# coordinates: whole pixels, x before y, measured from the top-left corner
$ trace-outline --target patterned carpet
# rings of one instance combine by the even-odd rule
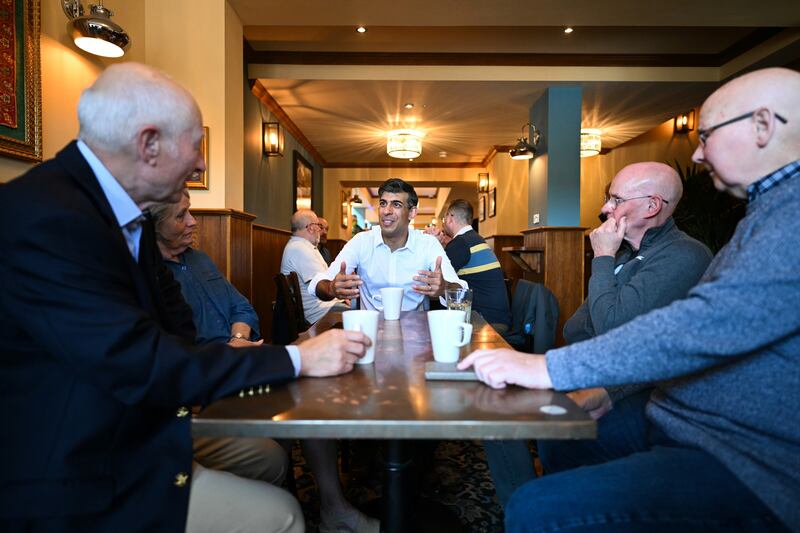
[[[427,458],[419,470],[424,473],[420,483],[420,493],[423,497],[445,506],[458,517],[465,533],[503,532],[503,513],[496,497],[483,449],[477,441],[439,441],[420,444],[429,448],[420,455]],[[381,495],[381,444],[375,441],[349,441],[350,464],[342,478],[348,500],[360,508]],[[302,455],[299,445],[295,443],[293,450],[293,460],[298,497],[306,517],[307,531],[311,533],[316,532],[319,519],[319,503],[313,478]]]

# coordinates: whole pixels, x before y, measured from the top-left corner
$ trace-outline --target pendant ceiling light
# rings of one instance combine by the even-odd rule
[[[595,156],[599,154],[601,150],[601,130],[590,128],[582,128],[580,132],[580,158]]]
[[[419,157],[422,151],[422,140],[423,134],[415,130],[404,129],[390,131],[387,135],[387,151],[388,155],[395,158],[408,159],[413,159]]]
[[[522,136],[519,138],[517,143],[509,152],[512,159],[519,160],[532,159],[535,155],[535,147],[538,143],[540,139],[540,131],[531,123],[527,123],[522,128]],[[531,127],[531,143],[528,142],[528,138],[525,134],[528,127]]]
[[[78,47],[92,54],[105,57],[121,57],[130,43],[130,38],[124,30],[109,18],[114,14],[102,5],[102,0],[97,4],[89,4],[91,15],[84,15],[84,8],[79,0],[62,0],[62,7],[66,15],[70,20],[67,24],[67,32]]]

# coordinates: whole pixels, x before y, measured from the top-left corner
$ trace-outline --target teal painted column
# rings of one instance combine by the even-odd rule
[[[541,97],[534,103],[529,112],[529,119],[541,132],[541,138],[536,150],[536,157],[529,161],[529,179],[528,222],[529,226],[580,226],[580,138],[582,95],[582,87],[558,87],[547,89]]]

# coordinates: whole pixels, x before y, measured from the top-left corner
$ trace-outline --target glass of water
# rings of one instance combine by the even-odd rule
[[[445,293],[447,306],[451,310],[461,310],[465,311],[465,322],[470,323],[472,302],[473,294],[471,289],[458,288],[456,289],[446,289]]]

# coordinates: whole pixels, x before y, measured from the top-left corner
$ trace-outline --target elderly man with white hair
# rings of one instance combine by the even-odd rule
[[[748,201],[747,212],[727,245],[717,255],[702,278],[686,298],[639,317],[603,335],[540,355],[519,354],[509,350],[478,350],[459,363],[462,368],[474,367],[479,378],[496,389],[514,384],[529,388],[566,390],[647,382],[657,383],[646,409],[646,435],[604,460],[575,463],[573,468],[529,482],[515,492],[506,508],[506,531],[513,532],[569,528],[573,531],[655,529],[800,530],[800,349],[800,233],[796,216],[800,211],[800,72],[776,68],[752,72],[728,82],[709,97],[701,108],[698,131],[700,143],[692,157],[709,169],[716,188]]]
[[[0,424],[5,429],[0,457],[0,531],[199,531],[238,528],[249,531],[303,531],[295,513],[265,520],[264,501],[250,501],[247,514],[229,511],[237,508],[220,485],[215,487],[222,511],[203,523],[187,521],[187,512],[194,502],[190,405],[202,405],[245,388],[288,381],[300,375],[325,376],[350,371],[370,341],[358,332],[333,331],[291,348],[260,345],[235,348],[225,344],[194,345],[191,315],[169,270],[163,266],[146,210],[156,202],[179,202],[186,177],[205,168],[200,146],[203,131],[200,111],[189,93],[159,70],[131,62],[111,65],[82,95],[78,108],[80,136],[50,160],[0,188],[0,317],[0,386],[3,396]]]

